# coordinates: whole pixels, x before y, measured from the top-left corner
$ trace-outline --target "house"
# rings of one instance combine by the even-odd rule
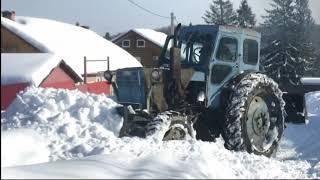
[[[161,49],[162,49],[165,43],[167,36],[166,34],[150,29],[133,29],[123,34],[122,34],[117,37],[116,37],[111,41],[113,42],[127,51],[132,55],[146,68],[150,68],[158,66],[158,60],[161,53]]]
[[[42,18],[15,16],[14,20],[2,17],[1,18],[1,53],[51,53],[59,55],[80,77],[84,78],[85,71],[90,76],[86,78],[88,82],[96,82],[101,80],[100,74],[107,69],[107,61],[102,61],[88,62],[85,69],[84,58],[85,57],[89,60],[107,60],[109,57],[109,66],[110,70],[115,70],[120,68],[133,67],[141,67],[141,65],[134,57],[124,50],[91,30],[70,24]]]
[[[81,77],[77,73],[73,71],[71,67],[65,63],[66,62],[56,55],[49,53],[1,53],[1,110],[5,110],[16,97],[16,93],[24,89],[28,86],[33,86],[47,88],[55,88],[74,89],[76,88],[76,84],[82,81]]]
[[[107,84],[101,74],[108,69],[112,71],[122,68],[135,67],[142,67],[142,65],[130,54],[121,48],[90,30],[82,27],[47,19],[39,18],[15,16],[9,16],[6,18],[1,16],[1,108],[6,107],[15,97],[17,92],[24,89],[27,85],[35,85],[41,87],[48,87],[72,89],[78,89],[83,92],[99,94],[103,93],[108,94],[112,91],[111,87]],[[21,81],[12,81],[12,79],[20,79]],[[40,75],[36,75],[40,72],[47,72]],[[23,71],[28,69],[28,72]]]

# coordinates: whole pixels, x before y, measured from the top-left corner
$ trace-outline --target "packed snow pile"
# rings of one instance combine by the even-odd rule
[[[285,136],[278,155],[272,159],[243,152],[235,152],[229,151],[224,148],[222,139],[217,139],[216,143],[198,141],[191,139],[183,141],[162,141],[157,138],[142,139],[138,138],[117,138],[123,119],[116,114],[117,103],[110,98],[103,95],[96,95],[84,94],[78,91],[46,89],[31,87],[19,95],[18,99],[11,105],[7,111],[1,113],[1,129],[4,134],[23,128],[35,130],[47,140],[47,145],[50,154],[48,159],[44,158],[41,162],[51,161],[47,163],[30,165],[21,167],[13,166],[2,167],[2,178],[131,178],[266,178],[320,178],[320,156],[317,150],[319,148],[320,114],[313,114],[310,125],[289,125],[285,132]],[[311,108],[319,107],[320,102],[314,99],[320,96],[320,92],[307,95]],[[12,149],[12,153],[4,156],[13,156],[15,149]]]
[[[94,95],[84,94],[77,90],[72,91],[40,88],[30,87],[24,93],[20,93],[15,100],[10,106],[5,113],[1,114],[1,132],[19,128],[25,128],[34,129],[45,137],[49,142],[48,146],[51,152],[50,157],[51,160],[64,159],[68,159],[76,157],[81,157],[90,155],[99,154],[100,147],[109,143],[118,136],[123,121],[121,117],[117,115],[115,107],[119,105],[104,95]]]

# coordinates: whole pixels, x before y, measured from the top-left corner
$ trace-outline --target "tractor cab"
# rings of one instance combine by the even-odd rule
[[[125,105],[130,104],[135,107],[148,110],[156,109],[156,112],[161,112],[172,108],[180,103],[176,101],[184,100],[191,104],[200,104],[206,108],[216,108],[219,106],[221,90],[226,83],[234,77],[244,72],[248,71],[252,72],[259,71],[259,57],[260,41],[261,35],[253,30],[240,28],[229,26],[205,25],[199,25],[183,27],[178,25],[173,36],[168,36],[159,58],[159,67],[147,71],[142,68],[129,68],[118,70],[116,73],[117,78],[115,84],[118,98],[121,103]],[[177,85],[179,86],[172,89],[168,89],[171,88]]]
[[[261,35],[253,30],[240,28],[229,26],[203,25],[197,25],[195,26],[182,27],[181,29],[177,28],[175,35],[167,38],[167,41],[160,57],[160,64],[163,66],[169,66],[169,64],[174,58],[169,58],[168,46],[173,39],[173,46],[177,48],[179,52],[178,52],[181,65],[181,80],[183,88],[192,88],[188,91],[192,93],[188,99],[194,99],[191,101],[196,101],[195,97],[197,98],[194,93],[200,93],[205,95],[205,106],[214,108],[218,106],[219,96],[223,85],[229,81],[234,76],[246,71],[259,71],[259,57],[260,41]]]

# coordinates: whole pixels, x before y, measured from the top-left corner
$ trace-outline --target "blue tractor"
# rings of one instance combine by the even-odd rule
[[[229,26],[199,25],[184,27],[177,25],[174,35],[168,36],[160,57],[160,66],[147,72],[144,68],[130,68],[117,70],[113,79],[114,72],[106,71],[104,76],[113,86],[119,102],[123,105],[118,112],[124,116],[124,123],[119,136],[136,136],[140,137],[157,136],[163,140],[178,140],[185,139],[190,137],[207,141],[213,141],[221,135],[225,141],[225,147],[230,150],[240,151],[245,150],[249,152],[270,157],[277,149],[285,127],[285,102],[283,98],[283,92],[275,81],[259,71],[260,43],[261,35],[257,31]]]

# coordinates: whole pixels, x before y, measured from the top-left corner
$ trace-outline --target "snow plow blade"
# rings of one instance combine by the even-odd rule
[[[305,96],[306,94],[311,92],[320,91],[320,78],[316,78],[312,77],[314,78],[301,78],[301,84],[297,85],[291,85],[291,84],[284,86],[280,87],[281,89],[284,93],[283,97],[286,103],[285,109],[286,109],[287,116],[286,118],[286,122],[299,123],[303,123],[307,124],[308,122],[308,117],[307,108],[305,100]]]

